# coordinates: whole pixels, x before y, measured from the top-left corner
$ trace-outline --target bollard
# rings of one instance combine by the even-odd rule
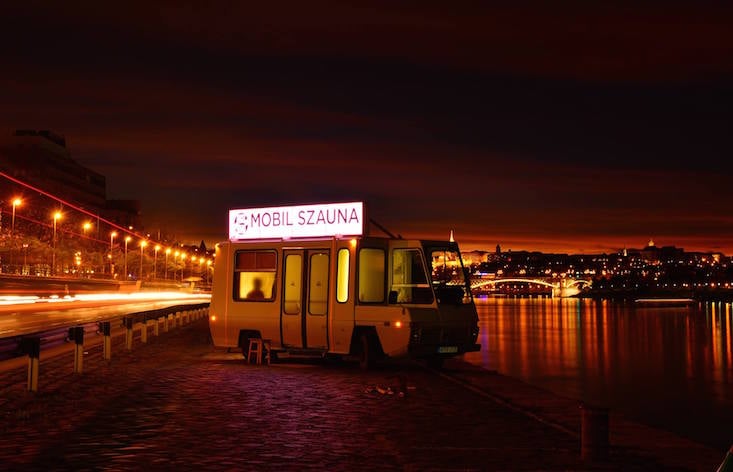
[[[101,330],[104,337],[103,344],[103,356],[104,360],[111,360],[111,324],[108,320],[100,323]]]
[[[144,320],[141,324],[141,342],[143,343],[147,343],[147,322],[148,321]]]
[[[153,321],[153,335],[157,337],[158,335],[159,337],[159,332],[160,318],[155,318]]]
[[[74,368],[72,372],[80,374],[83,372],[84,336],[84,330],[83,326],[78,326],[69,329],[73,331],[73,339],[75,343]]]
[[[609,443],[609,424],[608,409],[581,404],[581,457],[583,460],[600,461],[608,459]]]
[[[180,326],[181,314],[181,312],[176,312],[175,316],[174,327],[176,327],[176,328]]]
[[[28,369],[27,390],[31,392],[37,392],[38,388],[39,365],[40,351],[40,337],[28,337],[23,339],[22,337],[20,347],[22,352],[28,355]]]
[[[169,330],[169,320],[171,315],[165,315],[164,320],[164,332],[168,332]]]
[[[123,318],[123,323],[126,329],[126,347],[127,351],[132,350],[133,342],[133,319],[128,317]]]

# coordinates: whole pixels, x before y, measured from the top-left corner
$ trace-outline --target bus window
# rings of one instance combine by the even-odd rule
[[[337,276],[336,283],[337,301],[340,303],[344,303],[348,301],[349,293],[349,271],[350,253],[349,249],[343,248],[338,250],[337,263]]]
[[[309,281],[309,313],[313,315],[326,315],[328,307],[328,286],[329,264],[329,255],[324,253],[311,254],[309,268],[310,272]]]
[[[433,295],[432,291],[425,268],[424,259],[422,255],[418,249],[394,249],[392,255],[393,266],[390,303],[394,302],[399,303],[432,304],[433,300]]]
[[[284,303],[283,310],[285,314],[301,314],[302,285],[302,277],[303,257],[299,254],[290,254],[286,256],[284,274]]]
[[[432,265],[431,277],[436,296],[439,304],[455,304],[459,305],[473,302],[469,283],[460,253],[454,248],[449,247],[441,248],[432,246],[428,248]]]
[[[277,263],[277,253],[273,250],[267,250],[265,251],[238,251],[235,256],[234,291],[234,299],[240,301],[273,301],[275,296],[275,291],[274,287],[275,283]]]
[[[365,303],[383,303],[385,298],[384,292],[385,292],[384,282],[385,267],[384,250],[372,248],[362,248],[359,252],[359,301]]]

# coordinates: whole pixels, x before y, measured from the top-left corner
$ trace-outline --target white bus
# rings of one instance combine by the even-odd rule
[[[381,358],[409,356],[425,359],[438,366],[444,358],[478,350],[478,317],[458,247],[455,242],[415,240],[366,236],[363,202],[230,210],[230,240],[217,245],[216,251],[209,324],[214,346],[240,349],[247,355],[250,338],[270,339],[274,354],[288,356],[354,356],[365,369]]]

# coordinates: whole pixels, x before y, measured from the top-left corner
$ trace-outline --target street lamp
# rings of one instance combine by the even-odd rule
[[[143,276],[143,263],[144,249],[148,243],[144,240],[143,239],[140,243],[140,263],[139,278],[142,282]]]
[[[166,248],[165,253],[165,278],[167,281],[168,263],[168,257],[172,250],[171,248]]]
[[[157,279],[157,255],[159,251],[161,248],[161,246],[156,244],[154,248],[154,269],[153,280]]]
[[[62,216],[61,212],[58,211],[53,214],[53,237],[52,244],[53,242],[52,261],[52,275],[56,274],[55,268],[56,248],[56,234],[57,222]]]
[[[84,223],[83,223],[82,227],[83,233],[84,238],[86,239],[87,235],[87,231],[92,228],[92,223],[88,221]],[[76,264],[80,267],[78,268],[81,269],[81,265],[80,264]]]
[[[118,233],[116,231],[112,231],[111,233],[110,231],[110,252],[108,256],[108,258],[110,262],[110,274],[112,278],[114,275],[114,265],[112,257],[113,248],[114,240]]]
[[[12,200],[12,211],[11,236],[13,235],[14,231],[14,227],[16,208],[22,204],[22,199],[18,198],[16,198]]]
[[[15,219],[16,207],[22,205],[22,200],[16,197],[12,201],[12,215],[11,232],[10,237],[11,235],[10,252],[10,263],[13,267],[14,245],[14,225]]]
[[[132,236],[127,236],[125,237],[124,256],[124,273],[125,281],[128,277],[127,266],[127,262],[128,242],[132,240]]]
[[[191,259],[191,263],[189,276],[192,277],[193,277],[194,264],[197,262],[197,257],[195,256],[194,255]]]

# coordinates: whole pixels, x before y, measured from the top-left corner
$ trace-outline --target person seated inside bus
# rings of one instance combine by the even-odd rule
[[[262,280],[259,278],[253,278],[253,289],[248,292],[245,299],[252,300],[264,300],[265,296],[262,290]]]

